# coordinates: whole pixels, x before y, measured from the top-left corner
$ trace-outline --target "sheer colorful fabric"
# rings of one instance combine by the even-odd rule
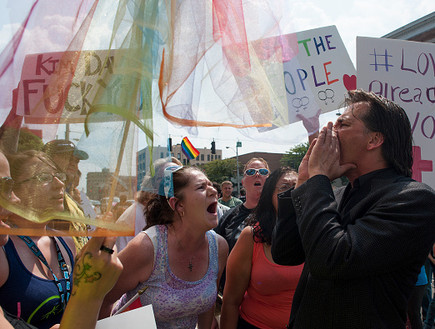
[[[78,1],[58,0],[55,5],[49,0],[29,0],[25,3],[9,0],[2,9],[5,18],[9,13],[9,23],[5,21],[4,27],[10,28],[10,37],[0,53],[0,120],[4,122],[0,130],[0,142],[4,152],[13,153],[29,149],[46,151],[43,145],[50,141],[63,140],[73,142],[73,147],[87,155],[86,159],[78,157],[83,174],[82,179],[77,172],[65,181],[64,191],[89,200],[77,201],[84,211],[73,215],[66,208],[59,211],[41,211],[0,200],[0,204],[33,224],[27,228],[16,222],[10,223],[14,230],[25,229],[21,234],[73,234],[85,235],[104,234],[122,235],[133,234],[134,228],[116,224],[111,211],[117,197],[124,193],[131,200],[136,190],[135,153],[138,127],[151,151],[156,136],[168,136],[165,124],[155,129],[156,115],[162,115],[174,124],[190,127],[193,134],[196,127],[226,127],[264,129],[288,124],[288,113],[282,63],[288,61],[298,53],[298,43],[294,34],[289,34],[289,20],[281,20],[285,1],[199,0],[82,0]],[[64,222],[79,222],[79,231],[64,223],[47,229],[45,224],[55,219]],[[77,183],[87,179],[86,191],[75,190]],[[95,233],[95,227],[107,228],[106,233]],[[100,209],[95,214],[93,200],[100,203]],[[32,205],[36,204],[42,195],[34,194]],[[41,227],[32,227],[35,222]]]

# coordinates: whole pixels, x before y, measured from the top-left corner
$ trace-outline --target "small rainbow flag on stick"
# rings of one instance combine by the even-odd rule
[[[185,154],[188,159],[195,159],[200,153],[191,143],[187,137],[184,137],[182,140],[181,145],[183,153]]]

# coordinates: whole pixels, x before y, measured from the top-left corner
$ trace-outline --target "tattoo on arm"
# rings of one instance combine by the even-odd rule
[[[92,283],[100,279],[102,275],[98,271],[93,272],[92,266],[90,260],[92,258],[92,254],[87,251],[81,259],[81,261],[76,263],[73,275],[73,286],[72,295],[75,295],[77,289],[81,283]]]

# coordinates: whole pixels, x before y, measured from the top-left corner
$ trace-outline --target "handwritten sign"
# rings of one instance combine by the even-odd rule
[[[100,88],[110,91],[104,93],[105,97],[111,97],[111,99],[98,99],[108,104],[115,104],[122,90],[122,78],[116,79],[116,67],[117,61],[123,60],[124,51],[120,50],[99,50],[98,51],[64,52],[43,53],[27,55],[24,61],[21,78],[18,89],[18,100],[17,113],[24,116],[27,123],[76,123],[83,122]],[[116,116],[107,113],[103,121],[114,120]]]
[[[329,26],[296,33],[299,48],[297,56],[289,61],[283,63],[284,73],[284,82],[286,91],[289,117],[289,123],[299,121],[298,114],[307,118],[315,116],[319,109],[323,113],[335,110],[341,107],[347,90],[351,90],[356,88],[356,84],[355,69],[351,61],[339,34],[335,26]]]
[[[357,37],[357,59],[358,87],[383,96],[395,102],[404,108],[410,120],[413,132],[414,146],[414,153],[413,178],[426,183],[435,188],[435,176],[433,172],[435,157],[434,147],[435,125],[435,44],[388,39]]]

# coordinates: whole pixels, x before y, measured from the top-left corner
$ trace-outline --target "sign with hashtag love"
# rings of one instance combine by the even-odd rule
[[[435,158],[435,44],[378,38],[357,37],[357,82],[358,88],[374,92],[391,100],[403,107],[409,118],[413,132],[414,150],[413,178],[426,183],[435,188],[435,175],[433,175],[433,165]]]

